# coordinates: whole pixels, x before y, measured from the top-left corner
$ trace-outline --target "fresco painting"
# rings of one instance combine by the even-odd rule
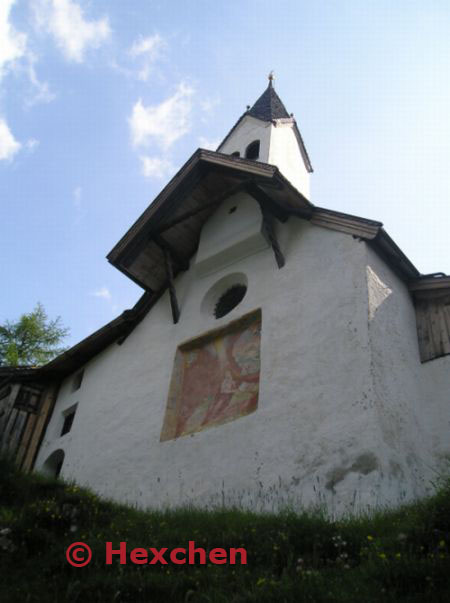
[[[222,328],[205,334],[182,345],[177,349],[164,422],[161,434],[161,441],[172,439],[225,423],[254,412],[258,405],[260,362],[261,312],[256,311]]]

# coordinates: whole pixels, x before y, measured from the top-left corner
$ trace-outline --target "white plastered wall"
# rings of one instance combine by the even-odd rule
[[[375,401],[382,431],[380,447],[385,452],[385,470],[390,479],[402,485],[402,496],[409,498],[431,492],[440,475],[448,475],[450,461],[450,356],[420,363],[415,312],[412,298],[406,286],[380,258],[369,247],[368,252],[368,285],[373,303],[369,325],[369,330],[372,354],[372,371],[374,382]]]
[[[293,123],[284,123],[281,121],[276,121],[271,127],[271,133],[268,162],[269,163],[278,167],[282,173],[293,185],[299,191],[308,199],[310,198],[310,181],[309,174],[305,167],[296,136]]]
[[[224,144],[217,151],[227,154],[239,151],[241,157],[245,158],[246,147],[253,141],[260,140],[260,148],[259,161],[277,166],[285,177],[308,199],[310,195],[309,182],[309,174],[306,170],[294,129],[294,123],[276,119],[274,123],[260,120],[246,115],[242,121]]]
[[[121,346],[113,344],[86,365],[81,389],[71,392],[72,375],[64,381],[36,465],[38,470],[53,451],[60,448],[66,453],[62,474],[106,496],[144,506],[208,505],[240,505],[256,509],[276,509],[283,506],[325,504],[332,514],[396,503],[426,491],[424,464],[433,460],[428,448],[422,445],[421,402],[415,378],[420,376],[413,312],[401,284],[365,246],[351,236],[318,227],[293,217],[276,227],[286,259],[285,268],[278,270],[271,248],[263,249],[201,277],[194,266],[175,281],[181,309],[180,323],[173,325],[167,292]],[[257,308],[262,308],[261,371],[258,410],[246,417],[178,439],[159,442],[175,352],[179,344],[206,331],[225,324]],[[244,274],[249,282],[246,297],[232,312],[217,321],[201,302],[216,282],[233,273]],[[370,323],[367,264],[394,293],[378,306]],[[62,412],[79,402],[71,432],[59,438]],[[372,302],[383,298],[382,292],[371,296]],[[223,219],[216,228],[228,228]],[[393,365],[397,376],[389,376]]]
[[[371,374],[372,380],[371,400],[380,429],[378,446],[380,465],[391,492],[391,498],[394,503],[397,492],[400,496],[400,503],[431,492],[436,464],[430,440],[426,417],[427,410],[424,405],[423,393],[425,377],[419,354],[415,312],[412,298],[404,282],[368,246],[366,274],[368,285],[369,307],[369,330]]]
[[[239,151],[241,158],[245,158],[246,150],[249,144],[256,140],[260,140],[260,149],[259,160],[268,164],[271,132],[271,123],[262,121],[251,116],[245,116],[235,130],[222,146],[220,146],[216,151],[226,154],[230,154]]]
[[[422,417],[428,430],[428,444],[432,448],[434,457],[433,467],[435,475],[434,481],[441,476],[448,477],[450,470],[450,356],[445,356],[422,364]]]
[[[224,268],[231,265],[239,260],[268,247],[268,243],[262,233],[262,216],[259,204],[247,193],[239,192],[226,200],[210,218],[204,226],[195,261],[196,274],[200,276],[215,272],[220,268]],[[222,228],[222,224],[226,224],[226,228]]]

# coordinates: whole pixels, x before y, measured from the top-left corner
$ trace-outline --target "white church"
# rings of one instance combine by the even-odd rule
[[[215,152],[198,148],[107,256],[110,263],[145,290],[136,305],[43,367],[0,367],[0,444],[26,472],[32,470],[75,480],[104,496],[143,507],[232,506],[257,510],[300,509],[321,504],[333,515],[395,505],[426,495],[439,474],[448,471],[450,455],[450,277],[443,274],[421,275],[378,222],[315,206],[309,199],[310,160],[294,117],[288,113],[270,81],[260,98],[238,120]]]

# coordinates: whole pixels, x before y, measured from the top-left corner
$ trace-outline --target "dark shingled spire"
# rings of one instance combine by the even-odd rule
[[[268,78],[270,84],[250,109],[249,105],[247,109],[241,116],[219,145],[216,151],[221,152],[220,150],[236,130],[241,122],[248,116],[267,122],[272,122],[278,119],[286,119],[288,123],[292,125],[300,150],[305,166],[308,172],[313,171],[307,152],[297,125],[293,116],[293,114],[289,114],[281,100],[273,88],[273,72],[271,72]]]
[[[290,116],[273,87],[271,78],[269,80],[269,84],[267,88],[251,108],[246,113],[246,114],[265,121],[271,121],[280,118],[289,118]]]

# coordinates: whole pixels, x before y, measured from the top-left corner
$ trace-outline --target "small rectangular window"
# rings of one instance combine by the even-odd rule
[[[80,370],[74,377],[72,385],[72,391],[76,391],[76,390],[80,389],[83,379],[84,374],[84,370]]]
[[[71,431],[72,426],[76,410],[76,404],[75,407],[72,407],[63,413],[64,420],[61,432],[61,437]]]

